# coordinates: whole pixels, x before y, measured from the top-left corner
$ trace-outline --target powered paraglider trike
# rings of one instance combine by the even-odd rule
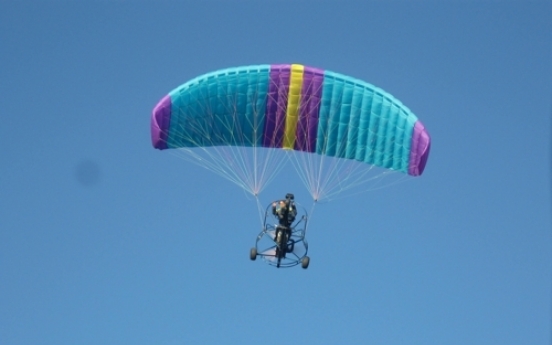
[[[310,212],[312,217],[315,204],[322,200],[330,201],[349,193],[353,195],[365,191],[381,188],[409,177],[421,176],[425,169],[431,146],[431,139],[425,127],[408,107],[389,93],[365,81],[328,70],[296,64],[261,64],[220,69],[191,79],[166,94],[153,109],[150,128],[153,147],[160,150],[170,149],[181,157],[202,166],[234,183],[256,199],[262,229],[250,254],[252,261],[259,257],[274,267],[289,267],[301,264],[304,269],[309,263],[305,233],[307,226],[307,213],[299,207],[292,220],[274,211],[272,203],[263,213],[264,206],[258,198],[266,186],[291,165],[296,173],[292,175],[305,185],[314,203]],[[294,203],[291,197],[283,201],[287,209]]]
[[[257,237],[255,247],[251,248],[250,253],[250,259],[255,260],[258,256],[270,265],[277,267],[292,267],[300,264],[304,269],[308,268],[310,259],[307,255],[308,249],[308,244],[305,237],[307,227],[308,217],[306,210],[302,207],[298,207],[293,200],[293,194],[287,194],[285,200],[278,200],[271,203],[266,209],[263,225],[263,229]]]

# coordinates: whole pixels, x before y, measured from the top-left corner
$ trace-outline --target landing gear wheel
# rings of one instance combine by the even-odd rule
[[[250,259],[253,261],[255,261],[257,256],[257,250],[254,246],[252,249],[251,247],[250,254]]]
[[[304,256],[306,257],[303,257],[301,261],[301,265],[303,269],[307,269],[309,265],[310,261],[310,258],[308,256]]]

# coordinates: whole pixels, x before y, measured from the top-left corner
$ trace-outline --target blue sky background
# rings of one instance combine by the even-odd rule
[[[0,344],[356,344],[550,344],[551,298],[550,140],[552,105],[552,2],[506,1],[299,1],[75,2],[1,1],[0,6],[0,161]],[[424,176],[392,187],[317,206],[308,233],[311,261],[309,269],[276,269],[247,258],[260,227],[255,202],[228,181],[151,146],[149,128],[151,109],[167,92],[195,76],[221,68],[261,63],[298,63],[328,69],[363,79],[393,94],[417,114],[432,135],[432,150]],[[279,180],[262,194],[266,202],[293,190],[300,202],[309,199],[299,180]]]

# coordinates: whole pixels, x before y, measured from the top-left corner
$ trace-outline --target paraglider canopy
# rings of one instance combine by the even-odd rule
[[[358,168],[348,163],[347,168],[340,168],[343,161],[405,173],[410,176],[420,176],[424,171],[430,150],[430,136],[416,116],[398,100],[384,91],[364,81],[329,71],[297,64],[287,65],[257,65],[225,69],[203,75],[189,81],[169,93],[154,108],[151,123],[152,145],[158,149],[180,149],[190,154],[197,162],[222,175],[256,195],[281,167],[281,156],[273,151],[284,151],[296,164],[296,169],[316,200],[347,188],[347,184],[356,185],[367,179],[363,172],[359,177],[350,172]],[[198,154],[200,150],[206,153],[207,158]],[[333,192],[329,187],[338,188]]]

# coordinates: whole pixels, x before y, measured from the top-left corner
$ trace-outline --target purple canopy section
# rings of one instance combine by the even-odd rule
[[[266,105],[265,120],[265,125],[263,135],[263,146],[281,148],[283,144],[290,84],[291,72],[291,64],[281,64],[279,65],[271,65],[270,74],[269,86]],[[322,86],[324,79],[324,71],[320,69],[304,66],[303,77],[303,82],[301,92],[301,103],[299,109],[299,118],[296,130],[296,137],[294,149],[309,152],[315,152],[317,135],[318,121],[322,91]]]
[[[156,148],[162,150],[168,148],[167,143],[168,136],[171,116],[171,104],[172,106],[170,95],[164,96],[155,107],[153,113],[151,120],[151,133],[152,145]]]
[[[263,135],[262,147],[282,147],[283,143],[287,105],[291,71],[291,65],[285,64],[283,65],[271,65],[269,85],[267,96],[265,118],[265,125]]]
[[[299,112],[299,119],[296,131],[296,139],[294,149],[309,152],[314,152],[316,147],[317,132],[319,119],[319,115],[324,77],[324,71],[320,69],[304,66],[303,83],[301,93],[301,102]]]
[[[420,121],[417,121],[414,127],[412,136],[411,149],[409,163],[408,174],[414,176],[419,176],[423,173],[427,161],[431,146],[430,137],[428,133],[423,125]]]

